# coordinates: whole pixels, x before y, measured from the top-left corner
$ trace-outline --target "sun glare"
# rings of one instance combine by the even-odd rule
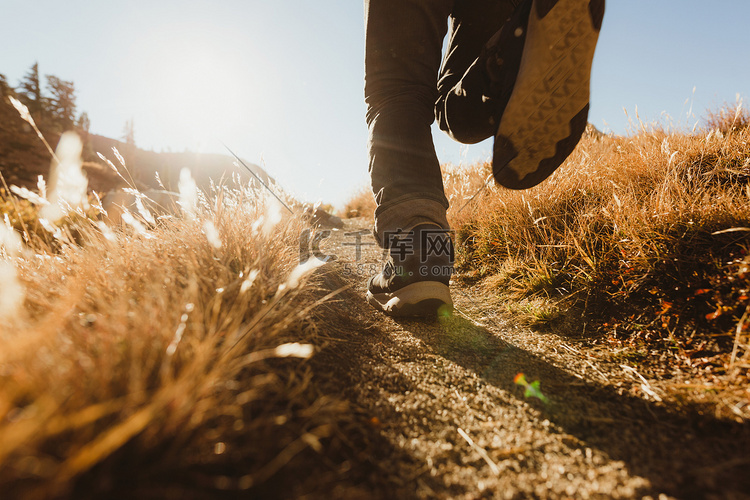
[[[152,113],[166,134],[173,138],[177,134],[183,137],[183,142],[192,144],[191,148],[203,149],[206,144],[237,126],[240,115],[238,111],[243,108],[243,99],[247,98],[247,91],[243,89],[242,71],[238,61],[232,60],[230,55],[224,54],[217,44],[202,37],[185,43],[185,36],[179,37],[180,43],[168,39],[154,40],[144,66],[144,81],[142,87]]]

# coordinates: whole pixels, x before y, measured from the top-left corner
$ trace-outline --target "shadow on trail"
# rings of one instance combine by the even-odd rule
[[[414,389],[412,382],[396,371],[389,371],[375,381],[371,379],[372,372],[379,368],[389,346],[389,341],[376,326],[369,306],[362,303],[360,295],[350,289],[341,292],[334,300],[325,302],[315,310],[315,314],[329,329],[322,333],[328,340],[310,361],[318,396],[348,402],[348,414],[335,422],[333,436],[325,444],[325,453],[310,454],[300,467],[300,477],[320,475],[320,488],[305,491],[307,498],[345,499],[368,499],[416,498],[413,481],[425,476],[422,462],[397,446],[384,435],[381,422],[375,416],[380,413],[372,405],[372,398],[363,395],[371,391],[385,390],[402,392]],[[337,274],[327,274],[321,294],[342,288],[346,283]],[[430,483],[437,487],[438,483],[434,481]]]
[[[585,442],[584,446],[598,448],[612,459],[624,461],[631,473],[649,479],[655,492],[663,492],[682,498],[728,497],[744,499],[750,490],[750,476],[746,473],[750,460],[750,426],[724,421],[701,415],[684,415],[664,405],[617,393],[615,389],[595,382],[584,381],[531,353],[505,342],[488,330],[460,317],[435,321],[433,328],[426,328],[423,321],[398,321],[401,327],[433,348],[436,353],[475,373],[486,382],[523,399],[523,389],[513,383],[516,373],[523,372],[529,380],[541,380],[543,392],[551,400],[545,405],[537,400],[524,400],[544,412],[544,416],[565,432]]]

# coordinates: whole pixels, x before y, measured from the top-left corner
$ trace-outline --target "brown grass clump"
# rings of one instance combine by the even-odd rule
[[[188,188],[182,199],[182,215],[154,218],[145,208],[124,218],[128,225],[113,227],[79,210],[57,223],[43,221],[47,235],[14,229],[12,221],[29,220],[30,205],[4,192],[0,201],[6,222],[0,221],[0,316],[0,487],[7,498],[103,497],[115,494],[132,498],[214,498],[218,493],[252,489],[267,482],[304,449],[319,450],[342,406],[311,391],[310,359],[318,330],[308,313],[317,304],[306,278],[316,265],[297,266],[301,219],[270,208],[264,194],[247,189],[218,188],[211,199]]]
[[[584,138],[574,153],[548,181],[530,190],[517,192],[489,186],[462,213],[452,210],[452,226],[458,230],[459,266],[468,282],[480,280],[499,305],[537,325],[553,325],[619,349],[624,360],[641,363],[654,374],[710,377],[709,391],[723,389],[719,397],[707,397],[722,415],[742,419],[750,417],[750,394],[746,390],[750,369],[750,167],[750,128],[727,128],[727,133],[714,130],[694,135],[654,128],[629,137]],[[486,165],[477,165],[474,184],[481,183],[488,172]]]
[[[488,161],[472,165],[461,165],[445,164],[441,165],[446,196],[450,206],[448,215],[449,219],[455,219],[466,210],[470,209],[476,198],[480,197],[488,186],[494,182],[491,175],[492,171],[492,163]]]
[[[469,166],[448,164],[441,165],[441,169],[446,193],[452,208],[464,206],[476,196],[479,190],[489,179],[481,179],[476,175],[478,170],[486,171],[486,178],[491,171],[491,163],[485,163],[480,166],[474,165]],[[343,209],[339,212],[342,217],[347,218],[360,217],[373,218],[376,207],[375,200],[370,187],[364,187],[355,192],[346,203]]]
[[[373,218],[376,207],[375,199],[370,188],[368,187],[363,187],[356,192],[345,204],[343,209],[339,213],[342,218],[351,218],[360,217]]]
[[[734,105],[726,104],[717,111],[709,110],[704,119],[706,132],[717,131],[724,135],[746,129],[750,126],[750,111],[740,98]]]

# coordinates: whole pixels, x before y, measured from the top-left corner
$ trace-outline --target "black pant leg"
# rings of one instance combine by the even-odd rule
[[[434,118],[434,104],[437,98],[437,79],[441,61],[442,44],[447,28],[447,20],[453,8],[453,0],[365,0],[366,43],[365,50],[365,96],[369,134],[369,168],[373,190],[378,206],[377,215],[392,206],[410,199],[429,199],[447,208],[448,203],[443,192],[443,182],[430,128]]]
[[[477,59],[488,40],[501,28],[512,15],[521,0],[456,0],[451,17],[451,32],[448,47],[443,62],[438,85],[439,98],[436,104],[435,113],[441,129],[458,141],[464,143],[476,143],[493,136],[497,128],[493,106],[484,99],[488,75]]]

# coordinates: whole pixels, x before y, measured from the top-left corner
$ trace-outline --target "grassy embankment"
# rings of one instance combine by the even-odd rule
[[[180,207],[172,207],[176,215],[157,218],[141,205],[125,216],[126,225],[113,227],[95,198],[82,199],[79,159],[64,152],[57,182],[35,193],[0,190],[0,277],[0,489],[6,498],[39,498],[108,496],[116,492],[127,497],[214,498],[219,491],[254,489],[282,470],[301,450],[320,450],[343,406],[311,389],[309,362],[320,333],[309,312],[321,295],[307,279],[312,266],[298,266],[298,244],[303,217],[269,209],[265,194],[246,188],[219,188],[209,196],[197,191],[187,175],[181,184]],[[51,200],[60,199],[64,214],[59,220],[47,220]],[[128,180],[124,163],[110,166]]]
[[[668,389],[676,400],[704,401],[706,406],[698,409],[741,420],[750,417],[750,210],[750,114],[738,105],[708,115],[704,129],[690,133],[640,125],[638,132],[629,136],[586,136],[563,166],[543,184],[527,191],[510,191],[485,182],[491,172],[490,164],[443,168],[452,226],[456,231],[458,282],[482,289],[485,307],[508,311],[516,321],[582,338],[597,352],[598,360],[633,365],[647,375],[676,380]],[[348,205],[362,213],[373,197],[364,191],[353,198]]]

